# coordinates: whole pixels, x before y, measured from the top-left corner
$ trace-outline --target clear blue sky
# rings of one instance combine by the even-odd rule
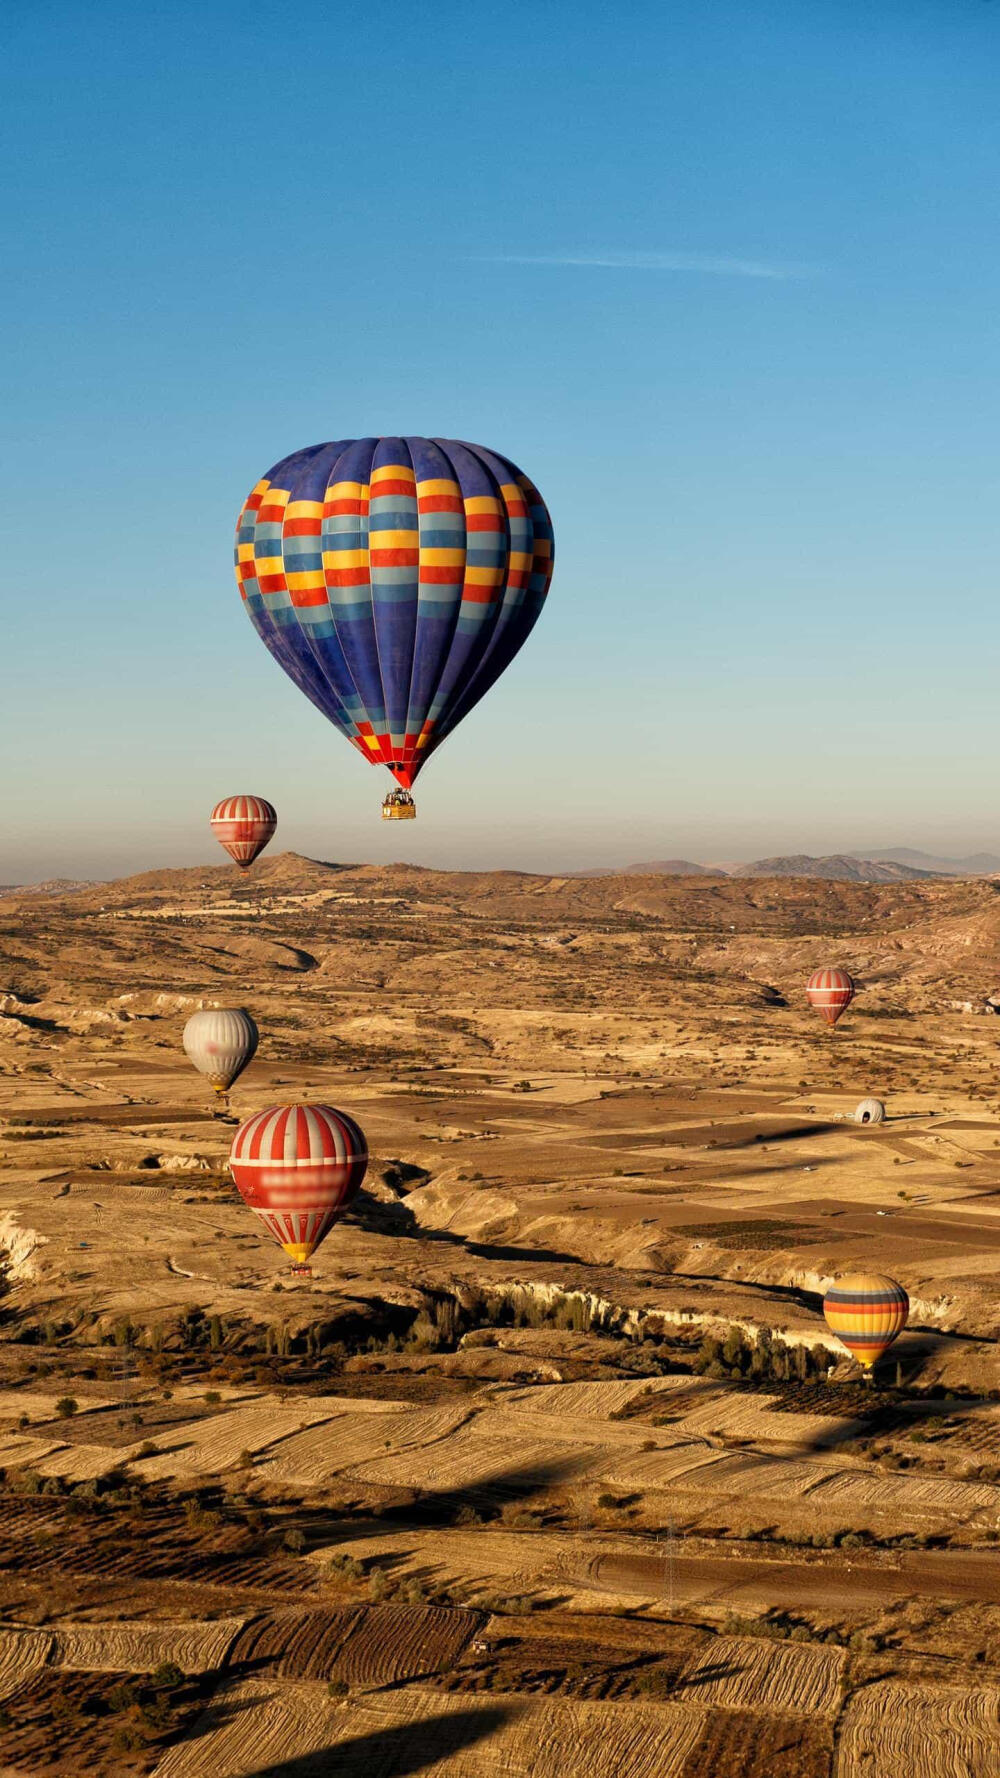
[[[612,8],[539,0],[486,13],[466,5],[149,5],[13,0],[4,16],[2,335],[6,368],[2,882],[220,859],[204,822],[218,796],[249,788],[280,806],[279,844],[326,857],[554,868],[677,855],[708,859],[907,843],[957,850],[999,845],[997,722],[1000,379],[1000,0],[658,0]],[[387,774],[369,769],[273,665],[243,614],[230,569],[233,519],[257,476],[287,451],[328,438],[406,432],[468,437],[512,455],[542,487],[556,523],[557,573],[543,619],[511,671],[422,774],[416,825],[388,830],[376,818]]]

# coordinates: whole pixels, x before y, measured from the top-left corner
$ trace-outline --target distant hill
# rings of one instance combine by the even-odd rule
[[[814,877],[860,883],[885,883],[932,880],[936,873],[895,862],[860,858],[848,855],[833,855],[822,857],[791,855],[767,858],[734,867],[732,874],[737,877],[782,876]]]
[[[94,887],[93,883],[85,880],[67,879],[51,879],[40,883],[29,885],[12,884],[0,886],[0,896],[14,895],[25,891],[33,894],[59,896],[76,893]]]
[[[877,862],[893,862],[936,875],[985,875],[1000,874],[1000,856],[986,852],[977,853],[965,857],[951,858],[934,855],[908,847],[873,850],[871,854]]]
[[[680,876],[703,875],[720,875],[726,873],[683,859],[671,859],[637,863],[622,867],[597,868],[565,873],[569,877],[587,879],[626,875],[663,875]]]

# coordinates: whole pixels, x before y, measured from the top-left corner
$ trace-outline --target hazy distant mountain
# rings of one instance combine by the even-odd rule
[[[738,877],[779,876],[804,876],[864,883],[887,883],[916,880],[933,880],[935,873],[900,863],[841,855],[814,857],[806,855],[791,855],[763,859],[735,867],[732,874]]]
[[[930,873],[948,875],[1000,874],[1000,856],[984,852],[957,858],[941,857],[907,847],[877,849],[869,854],[876,860],[892,862]]]
[[[673,859],[637,863],[622,867],[597,868],[566,873],[567,876],[581,878],[595,878],[622,875],[674,875],[679,876],[702,875],[720,875],[726,873],[683,859]]]
[[[58,896],[75,893],[93,887],[93,883],[89,881],[70,879],[51,879],[40,883],[28,885],[0,885],[0,897],[24,892],[41,895],[54,895]]]

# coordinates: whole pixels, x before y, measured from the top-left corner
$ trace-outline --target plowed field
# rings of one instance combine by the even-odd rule
[[[247,1679],[220,1690],[209,1709],[194,1724],[191,1734],[169,1750],[155,1768],[155,1778],[251,1778],[255,1774],[283,1770],[282,1762],[298,1762],[289,1768],[297,1778],[321,1778],[331,1767],[320,1758],[313,1764],[306,1756],[320,1754],[333,1747],[341,1715],[320,1684],[281,1685],[258,1679]]]
[[[835,1778],[1000,1778],[1000,1693],[993,1685],[974,1690],[909,1685],[884,1682],[861,1689],[848,1703],[840,1733]]]
[[[437,1606],[385,1606],[369,1606],[360,1613],[336,1659],[336,1675],[352,1684],[368,1686],[392,1685],[452,1668],[484,1620],[481,1613]]]
[[[459,1490],[506,1483],[515,1490],[526,1483],[565,1479],[584,1473],[590,1465],[588,1454],[577,1446],[542,1440],[513,1445],[507,1440],[482,1438],[473,1431],[457,1433],[454,1437],[427,1447],[387,1456],[353,1467],[347,1472],[358,1480],[391,1486]]]
[[[801,1717],[769,1717],[725,1709],[711,1712],[702,1723],[680,1778],[830,1778],[831,1734],[827,1724],[810,1724]],[[865,1768],[865,1778],[884,1778],[879,1768]],[[923,1778],[923,1774],[913,1773],[908,1778]]]
[[[229,1663],[232,1668],[266,1671],[270,1676],[297,1679],[326,1679],[333,1675],[335,1657],[362,1614],[364,1607],[346,1607],[340,1610],[267,1613],[253,1619],[242,1628],[229,1649]]]
[[[303,1427],[331,1418],[328,1409],[315,1409],[306,1398],[299,1405],[286,1405],[270,1400],[170,1429],[160,1454],[135,1461],[136,1472],[145,1481],[169,1478],[176,1475],[219,1473],[237,1465],[243,1451],[257,1452],[277,1443]]]
[[[28,1628],[0,1627],[0,1698],[11,1694],[34,1673],[45,1665],[52,1647],[53,1638],[50,1632]]]
[[[174,1662],[186,1674],[209,1673],[222,1665],[231,1644],[245,1621],[239,1617],[205,1622],[102,1622],[59,1625],[54,1634],[53,1665],[69,1670],[147,1673],[163,1662]]]
[[[814,1492],[817,1505],[917,1513],[968,1515],[984,1509],[1000,1511],[1000,1489],[989,1484],[935,1476],[862,1474],[844,1471],[824,1481]]]
[[[840,1701],[840,1681],[845,1659],[840,1649],[776,1643],[749,1638],[717,1637],[686,1676],[683,1693],[685,1701],[732,1709],[781,1713],[832,1714]]]

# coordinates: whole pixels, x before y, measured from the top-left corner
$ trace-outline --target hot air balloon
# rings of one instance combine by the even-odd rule
[[[258,1047],[259,1035],[256,1024],[249,1014],[240,1009],[212,1008],[197,1012],[186,1022],[182,1040],[185,1051],[199,1072],[205,1075],[221,1098],[225,1101],[228,1090],[252,1059]]]
[[[242,870],[248,868],[271,839],[276,828],[277,818],[275,808],[263,798],[250,795],[239,795],[222,799],[215,807],[210,818],[213,834]]]
[[[230,1169],[241,1196],[293,1261],[296,1270],[308,1270],[308,1259],[358,1192],[367,1168],[368,1152],[365,1134],[347,1114],[322,1104],[272,1106],[245,1121],[235,1135],[230,1152]]]
[[[851,1274],[835,1281],[824,1296],[823,1311],[828,1326],[867,1372],[891,1345],[906,1324],[909,1311],[909,1301],[906,1291],[893,1279],[876,1274]]]
[[[806,994],[811,1006],[817,1010],[828,1025],[835,1026],[855,995],[855,985],[851,977],[845,970],[837,968],[823,968],[815,971],[807,983]]]
[[[511,663],[539,617],[553,571],[553,531],[548,511],[533,484],[507,459],[482,447],[446,439],[372,437],[310,446],[282,460],[255,485],[244,506],[237,525],[236,574],[242,597],[259,637],[292,680],[368,761],[385,765],[400,785],[382,807],[386,819],[411,819],[416,812],[410,792],[422,765]]]
[[[866,1098],[859,1103],[854,1114],[854,1119],[856,1123],[864,1125],[883,1123],[886,1115],[884,1103],[874,1098]]]

